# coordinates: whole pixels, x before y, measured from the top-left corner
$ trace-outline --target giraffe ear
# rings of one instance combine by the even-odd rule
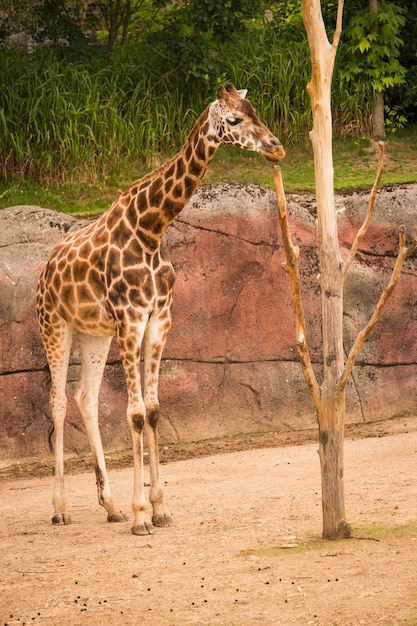
[[[225,85],[220,85],[218,88],[217,92],[220,98],[223,98],[224,96],[227,92],[224,86]]]
[[[232,83],[226,83],[226,85],[220,85],[218,89],[218,94],[220,98],[224,97],[228,94],[238,96],[242,98],[245,98],[247,94],[248,89],[238,90],[236,89]]]

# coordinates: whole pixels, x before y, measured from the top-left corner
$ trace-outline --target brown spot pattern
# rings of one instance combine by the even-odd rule
[[[171,324],[172,292],[176,276],[171,264],[165,260],[161,251],[162,235],[184,207],[202,178],[218,146],[222,143],[233,143],[241,147],[249,147],[269,157],[283,156],[284,152],[278,141],[258,119],[252,105],[229,87],[219,91],[220,99],[205,110],[196,123],[183,149],[167,163],[120,193],[118,198],[105,213],[76,233],[71,233],[52,251],[49,262],[39,278],[37,296],[37,312],[43,341],[54,383],[51,399],[54,420],[57,424],[57,406],[65,407],[66,370],[72,329],[97,337],[116,335],[123,363],[128,391],[128,414],[134,436],[142,431],[145,421],[145,411],[140,382],[140,360],[142,340],[147,342],[145,370],[147,385],[147,419],[152,428],[156,428],[159,414],[157,395],[159,362]],[[105,469],[96,464],[96,472],[99,491],[106,482]],[[92,378],[81,376],[77,389],[78,398],[89,393],[85,381]],[[105,347],[108,343],[99,341],[92,346],[102,345],[103,355],[95,354],[99,364],[97,373],[106,356]],[[232,117],[243,120],[231,130],[227,122]],[[81,350],[87,345],[85,336],[79,332]],[[84,414],[86,420],[92,417]]]

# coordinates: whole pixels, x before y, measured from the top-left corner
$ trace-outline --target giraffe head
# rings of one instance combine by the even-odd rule
[[[209,106],[209,115],[217,141],[224,144],[232,144],[241,148],[257,152],[264,156],[269,160],[275,162],[285,157],[285,151],[281,143],[258,118],[255,110],[251,103],[246,99],[247,90],[237,90],[232,83],[228,83],[224,86],[220,86],[218,90],[219,98]]]

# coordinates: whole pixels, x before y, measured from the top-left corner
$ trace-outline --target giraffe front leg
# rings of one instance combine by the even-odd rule
[[[145,410],[143,406],[143,410],[134,412],[128,419],[132,432],[134,471],[134,484],[132,505],[132,509],[134,517],[133,525],[130,531],[136,535],[147,535],[153,533],[153,527],[149,513],[149,508],[144,489],[143,447],[143,429],[145,421],[144,416]]]
[[[159,469],[158,422],[160,414],[158,396],[159,374],[160,363],[163,350],[170,327],[170,298],[168,298],[167,304],[150,319],[145,336],[144,371],[144,397],[146,408],[146,426],[149,451],[150,477],[150,492],[149,497],[153,510],[152,523],[158,527],[165,527],[173,525],[173,518],[165,502],[163,490],[161,484]]]
[[[150,515],[148,502],[145,495],[144,486],[143,447],[143,432],[145,421],[145,406],[142,395],[140,371],[141,364],[140,359],[142,339],[146,325],[146,319],[139,325],[121,325],[118,330],[118,343],[124,369],[128,394],[127,420],[131,430],[132,439],[134,479],[132,505],[132,509],[134,518],[131,530],[134,535],[147,535],[153,533],[153,528]]]
[[[157,378],[154,359],[153,366],[149,367],[149,348],[155,342],[148,342],[155,328],[152,317],[143,320],[142,324],[122,326],[118,329],[118,342],[125,372],[128,395],[128,410],[127,415],[132,434],[134,466],[134,489],[132,507],[134,518],[132,533],[138,535],[145,535],[151,533],[153,529],[148,503],[144,491],[143,452],[143,432],[145,425],[149,436],[149,448],[151,481],[150,496],[154,514],[153,520],[156,525],[161,525],[162,516],[167,512],[167,519],[171,519],[169,512],[165,511],[159,477],[156,435],[155,428],[149,427],[150,408],[158,407],[157,396]],[[140,375],[140,350],[142,339],[145,334],[145,360],[144,399],[142,395]],[[156,365],[159,365],[160,350],[156,350],[154,358],[156,354]],[[153,375],[149,375],[152,369]]]
[[[156,527],[166,527],[174,525],[173,518],[164,500],[164,493],[161,484],[159,469],[159,454],[157,424],[159,417],[159,406],[154,406],[147,409],[147,418],[146,422],[149,451],[150,475],[150,488],[149,499],[153,509],[152,522]]]

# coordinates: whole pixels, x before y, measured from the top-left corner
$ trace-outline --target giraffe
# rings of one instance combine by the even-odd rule
[[[230,144],[259,153],[274,163],[286,155],[281,143],[258,118],[254,108],[246,98],[247,90],[237,90],[231,82],[219,87],[216,100],[210,104],[197,120],[185,144],[176,156],[120,193],[114,204],[95,221],[67,236],[52,250],[47,264],[39,278],[37,293],[37,314],[42,339],[51,375],[50,403],[55,435],[55,480],[52,500],[54,509],[53,524],[71,524],[64,487],[64,422],[67,408],[66,379],[73,334],[78,338],[81,354],[81,366],[74,397],[84,422],[94,461],[99,504],[106,509],[108,522],[127,521],[127,516],[118,508],[111,494],[98,422],[98,394],[112,338],[116,337],[125,376],[128,397],[127,418],[132,436],[134,474],[132,508],[134,520],[131,530],[134,535],[148,535],[157,527],[172,526],[173,518],[165,502],[159,472],[157,423],[159,416],[158,383],[160,361],[171,323],[171,305],[175,274],[171,264],[161,253],[161,239],[169,225],[176,219],[199,184],[218,147],[222,144]],[[150,473],[149,504],[145,494],[143,470],[143,431],[147,434]],[[141,380],[141,356],[143,356],[143,384]]]

